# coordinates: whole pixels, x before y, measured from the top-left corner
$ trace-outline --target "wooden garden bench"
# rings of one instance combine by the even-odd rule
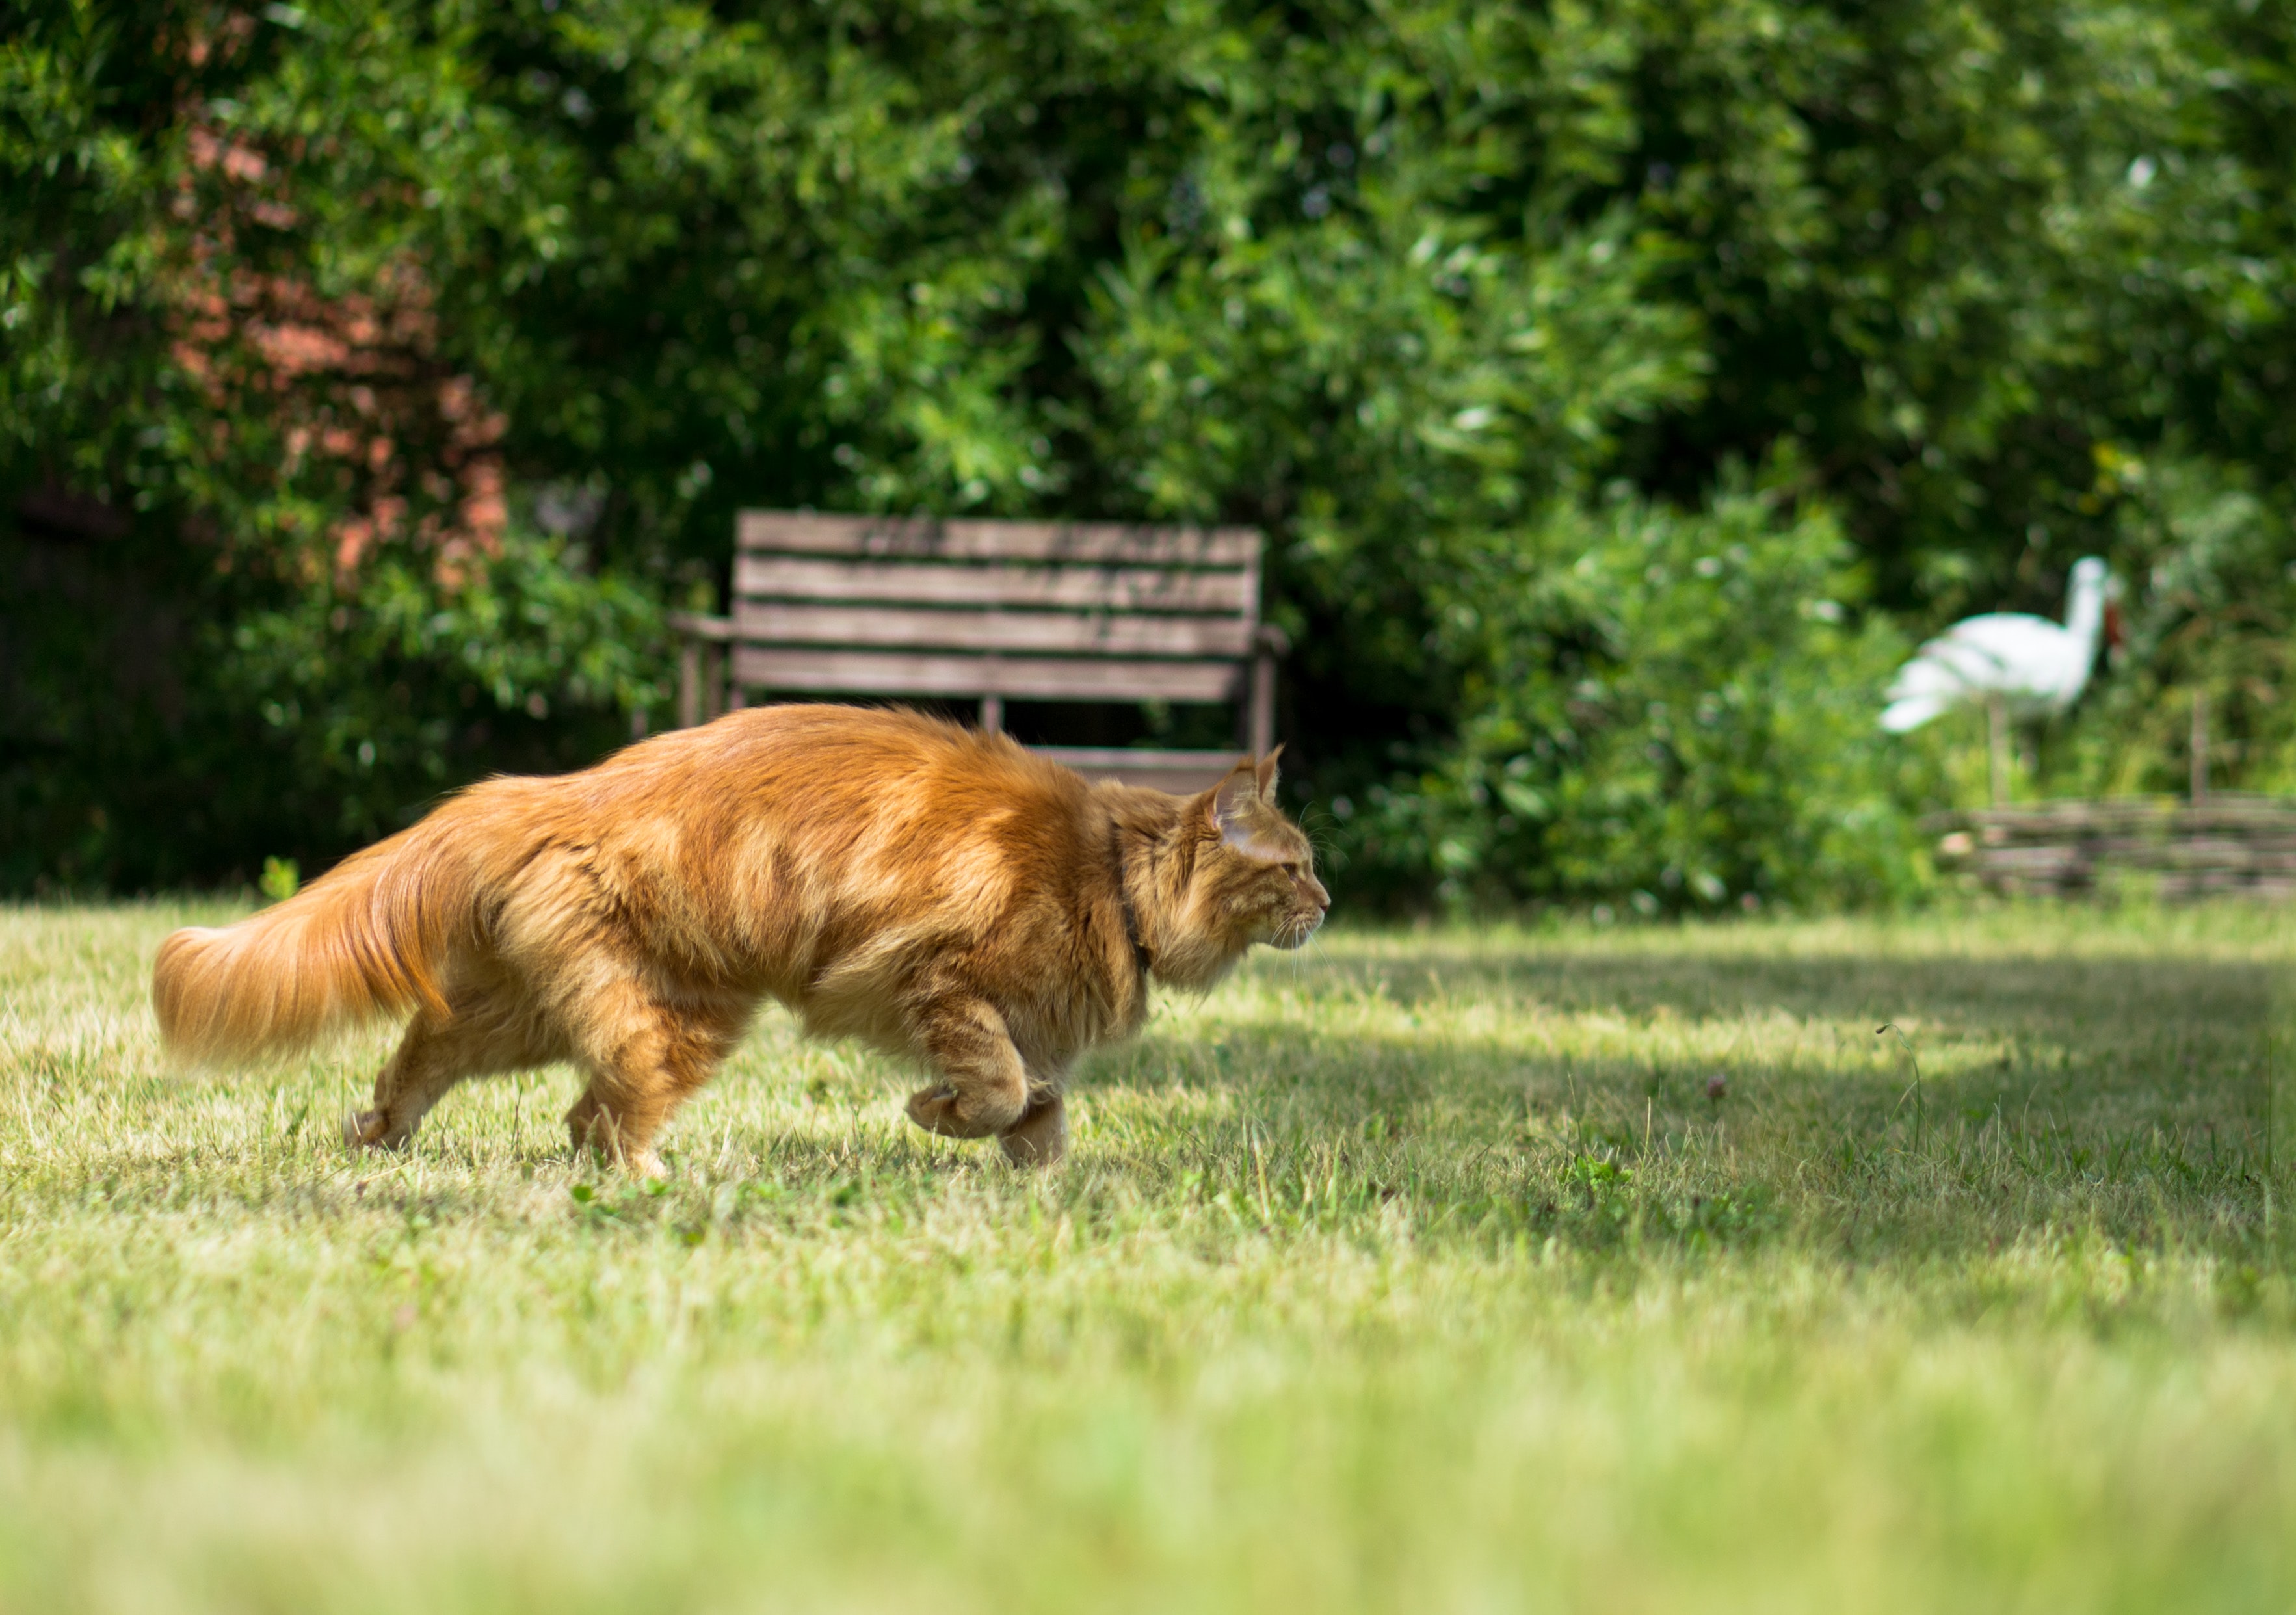
[[[1240,703],[1239,745],[1262,755],[1272,743],[1275,660],[1287,648],[1281,632],[1259,620],[1261,536],[1251,529],[880,518],[748,511],[740,515],[730,618],[678,612],[671,620],[682,637],[678,722],[688,726],[760,699],[832,695],[977,701],[983,728],[1002,729],[1004,701]],[[1088,775],[1185,792],[1216,783],[1234,763],[1236,751],[1045,746],[1041,752]]]

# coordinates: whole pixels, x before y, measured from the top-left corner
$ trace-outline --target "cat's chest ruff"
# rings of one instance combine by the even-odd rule
[[[1061,1070],[1091,1049],[1132,1037],[1148,1018],[1148,955],[1133,933],[1114,924],[1111,914],[1098,923],[1088,923],[1078,938],[1073,967],[1048,980],[1039,975],[1022,989],[1005,993],[1001,1008],[1022,1055],[1034,1069]]]

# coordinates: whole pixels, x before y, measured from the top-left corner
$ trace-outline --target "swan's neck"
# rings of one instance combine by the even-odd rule
[[[2069,596],[2065,627],[2087,652],[2094,653],[2102,631],[2106,592],[2104,581],[2101,578],[2093,582],[2085,579],[2075,584]]]

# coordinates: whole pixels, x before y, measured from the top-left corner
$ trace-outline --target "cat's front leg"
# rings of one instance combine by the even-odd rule
[[[1000,1135],[999,1143],[1005,1158],[1018,1167],[1048,1167],[1060,1161],[1066,1153],[1068,1137],[1063,1099],[1056,1089],[1035,1095],[1021,1119]]]
[[[954,995],[926,1000],[912,1012],[918,1044],[929,1064],[943,1077],[943,1083],[912,1094],[906,1108],[911,1120],[929,1132],[960,1139],[1003,1135],[1023,1119],[1030,1100],[1026,1070],[1000,1012],[982,998]]]

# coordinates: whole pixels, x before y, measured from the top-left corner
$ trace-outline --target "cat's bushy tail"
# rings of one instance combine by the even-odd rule
[[[169,1048],[194,1061],[214,1062],[290,1051],[308,1045],[331,1028],[366,1018],[402,1014],[419,1006],[443,1016],[447,1009],[439,981],[444,962],[471,937],[475,922],[476,873],[439,815],[352,857],[293,897],[227,928],[177,930],[161,944],[153,972],[152,998],[160,1029]]]

